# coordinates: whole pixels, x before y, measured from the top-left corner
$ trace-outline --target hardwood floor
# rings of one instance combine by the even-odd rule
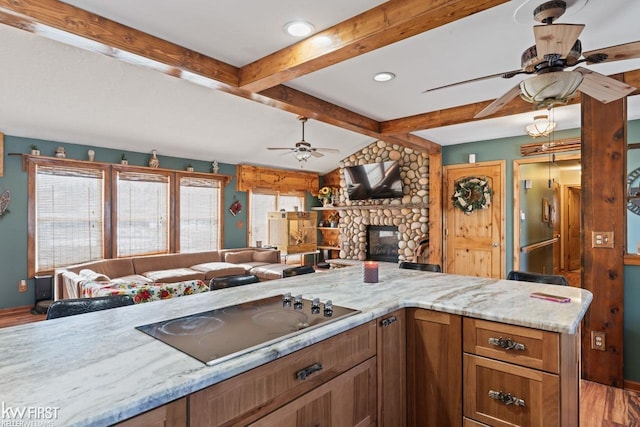
[[[580,427],[640,427],[640,392],[609,387],[598,383],[582,380],[581,382]],[[45,320],[46,315],[34,315],[29,312],[30,307],[20,307],[15,309],[5,310],[0,314],[0,328]]]
[[[581,385],[580,422],[580,427],[620,427],[625,426],[632,427],[636,427],[640,426],[640,393],[606,386],[598,383],[582,380]]]

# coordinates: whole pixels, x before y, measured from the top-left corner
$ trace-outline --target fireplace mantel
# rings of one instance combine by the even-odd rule
[[[360,205],[353,205],[347,206],[343,205],[337,206],[317,207],[313,207],[312,210],[324,211],[329,210],[360,210],[367,209],[371,210],[384,209],[403,209],[424,208],[428,208],[428,203],[409,203],[407,204],[382,204]]]

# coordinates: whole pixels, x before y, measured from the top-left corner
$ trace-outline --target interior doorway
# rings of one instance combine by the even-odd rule
[[[514,184],[513,269],[546,274],[558,274],[565,275],[572,286],[581,287],[581,241],[580,236],[581,226],[580,221],[581,213],[581,177],[580,154],[573,155],[559,155],[554,158],[544,157],[522,159],[514,161]]]

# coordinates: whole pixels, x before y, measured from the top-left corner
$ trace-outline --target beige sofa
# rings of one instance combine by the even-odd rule
[[[82,282],[86,280],[99,280],[117,283],[133,282],[138,284],[171,283],[200,280],[207,284],[212,278],[236,275],[254,274],[261,280],[270,280],[282,277],[282,271],[289,266],[280,263],[280,251],[271,249],[255,248],[237,248],[195,253],[171,254],[102,260],[56,269],[54,279],[55,299],[78,298],[82,296]]]

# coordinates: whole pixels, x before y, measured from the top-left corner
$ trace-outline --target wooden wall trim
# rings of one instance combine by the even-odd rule
[[[582,378],[617,387],[623,387],[624,285],[624,252],[625,186],[627,143],[627,111],[626,98],[605,104],[582,94],[582,183],[582,205],[583,287],[593,293],[594,297],[583,323],[582,346]],[[614,233],[615,248],[592,248],[591,237],[593,231],[609,231]],[[606,351],[592,350],[590,344],[590,331],[601,331],[606,333]]]
[[[443,266],[443,217],[444,213],[443,204],[443,177],[442,152],[437,153],[430,153],[429,159],[429,246],[427,259],[428,263],[437,264]]]
[[[317,173],[293,171],[281,169],[277,169],[247,165],[237,165],[236,170],[236,191],[246,191],[258,189],[266,189],[283,193],[306,191],[316,195],[319,188],[319,178]]]
[[[0,176],[1,178],[4,174],[4,134],[0,132]]]

